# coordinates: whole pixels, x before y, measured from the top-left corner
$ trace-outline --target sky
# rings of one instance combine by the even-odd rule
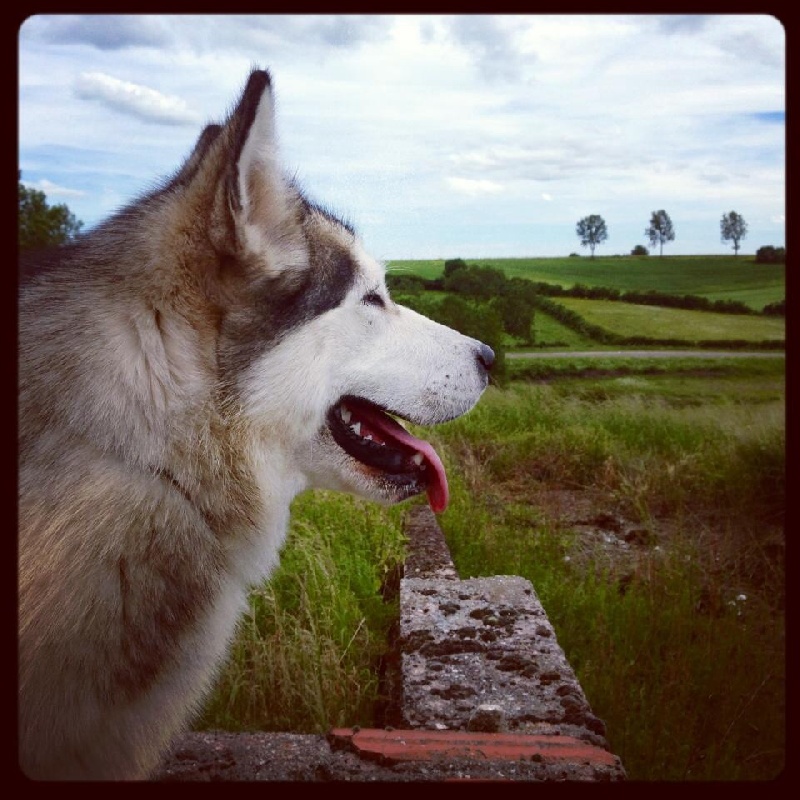
[[[767,15],[328,15],[287,15],[40,15],[27,18],[19,29],[19,162],[23,184],[44,191],[50,204],[65,203],[87,229],[175,173],[206,123],[221,122],[233,107],[253,66],[270,69],[276,94],[278,136],[283,164],[309,197],[353,224],[372,255],[383,260],[589,255],[575,232],[577,221],[594,213],[604,218],[609,234],[595,255],[627,254],[638,244],[649,246],[645,232],[653,212],[664,209],[672,220],[676,239],[664,246],[664,255],[733,253],[731,242],[720,241],[721,215],[736,210],[749,226],[740,254],[753,254],[761,245],[785,246],[785,32],[779,20]]]

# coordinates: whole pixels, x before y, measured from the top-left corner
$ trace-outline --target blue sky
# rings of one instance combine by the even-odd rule
[[[607,223],[609,238],[596,255],[626,253],[641,243],[652,211],[666,209],[677,234],[664,255],[728,253],[732,246],[720,241],[719,222],[724,212],[738,211],[750,227],[741,252],[785,243],[785,32],[779,21],[767,15],[354,16],[332,15],[31,16],[19,32],[19,159],[23,183],[45,191],[50,202],[64,202],[89,227],[175,171],[206,122],[222,120],[235,101],[253,64],[271,69],[277,95],[278,129],[284,164],[310,195],[353,223],[374,255],[382,259],[568,255],[582,250],[574,229],[579,218],[599,213]]]

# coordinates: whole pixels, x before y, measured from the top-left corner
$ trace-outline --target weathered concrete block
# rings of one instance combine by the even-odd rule
[[[434,730],[468,730],[480,706],[495,706],[506,730],[531,733],[556,733],[572,736],[605,748],[605,725],[593,714],[576,677],[556,639],[554,631],[529,580],[514,575],[465,580],[405,577],[400,584],[400,633],[398,645],[401,653],[403,712],[407,727]]]
[[[431,509],[426,505],[411,507],[405,519],[404,532],[409,540],[404,569],[405,577],[450,579],[457,580],[458,576],[443,534]]]

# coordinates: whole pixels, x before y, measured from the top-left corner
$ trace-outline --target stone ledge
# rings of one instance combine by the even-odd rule
[[[431,578],[458,580],[458,575],[444,537],[433,513],[427,505],[412,506],[404,518],[404,532],[408,539],[407,555],[403,567],[404,577]]]
[[[579,683],[556,639],[555,633],[530,582],[515,575],[457,581],[403,578],[400,589],[400,634],[397,646],[401,655],[402,714],[408,728],[435,730],[490,730],[569,735],[600,747],[607,747],[604,724],[592,712]]]
[[[569,737],[484,734],[468,734],[451,731],[442,732],[336,729],[327,736],[306,734],[201,732],[186,734],[152,780],[164,782],[342,782],[353,783],[491,781],[617,781],[625,777],[619,761],[605,751]]]

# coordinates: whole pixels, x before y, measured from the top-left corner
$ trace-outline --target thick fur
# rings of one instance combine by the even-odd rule
[[[305,199],[277,166],[270,77],[256,70],[226,123],[206,128],[189,159],[168,184],[125,209],[70,246],[26,267],[19,303],[19,756],[21,768],[33,779],[143,779],[152,772],[169,743],[196,711],[223,658],[250,585],[271,573],[284,538],[291,499],[300,491],[317,486],[348,491],[383,502],[395,502],[410,493],[345,453],[334,441],[325,422],[328,410],[345,394],[363,397],[419,424],[434,424],[461,415],[475,403],[486,385],[487,347],[392,303],[379,265],[364,252],[351,229]]]

